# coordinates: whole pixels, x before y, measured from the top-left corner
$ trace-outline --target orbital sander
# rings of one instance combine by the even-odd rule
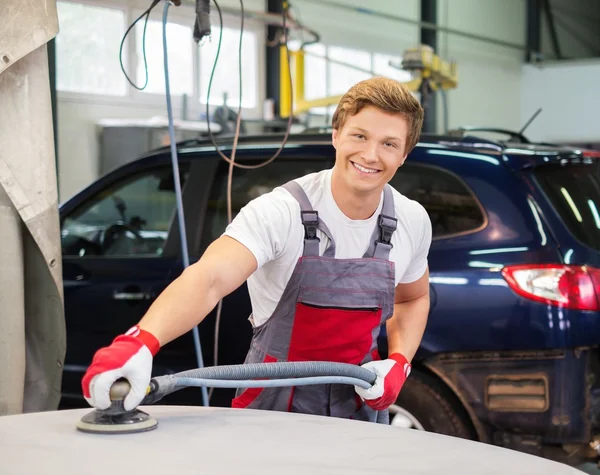
[[[154,429],[158,426],[158,421],[147,413],[137,408],[130,411],[125,410],[123,404],[124,400],[131,388],[129,382],[125,379],[118,379],[111,387],[110,392],[111,406],[104,410],[97,409],[87,414],[77,422],[76,427],[80,431],[88,433],[101,434],[112,433],[127,434],[150,431]]]
[[[146,395],[139,405],[149,405],[178,390],[188,387],[244,388],[258,388],[328,384],[348,384],[368,389],[374,384],[377,377],[371,370],[347,363],[322,362],[286,362],[260,363],[206,367],[155,377],[150,380]],[[104,410],[97,409],[85,415],[76,424],[77,429],[83,432],[97,434],[128,434],[151,431],[158,426],[158,421],[147,413],[138,409],[126,411],[123,404],[131,388],[129,382],[122,378],[114,382],[110,390],[111,406]],[[389,423],[387,411],[378,411],[373,422]]]

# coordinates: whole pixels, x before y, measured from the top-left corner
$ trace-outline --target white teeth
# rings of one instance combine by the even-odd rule
[[[365,173],[373,174],[378,172],[378,170],[369,169],[361,166],[353,162],[352,162],[355,167],[360,171],[364,172]]]

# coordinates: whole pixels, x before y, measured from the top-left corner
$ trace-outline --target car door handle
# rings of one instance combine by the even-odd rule
[[[150,293],[144,292],[115,292],[113,295],[113,299],[118,300],[149,300],[151,297]]]

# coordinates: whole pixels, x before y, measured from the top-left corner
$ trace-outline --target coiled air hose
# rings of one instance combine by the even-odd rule
[[[254,388],[315,385],[328,384],[347,384],[368,389],[373,385],[376,379],[375,373],[362,367],[346,363],[324,362],[283,362],[230,365],[198,368],[168,375],[157,376],[151,379],[149,392],[140,405],[153,404],[169,394],[187,387]],[[377,411],[373,417],[372,422],[388,423],[388,411]]]

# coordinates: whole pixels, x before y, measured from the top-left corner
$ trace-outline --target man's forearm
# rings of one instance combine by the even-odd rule
[[[386,327],[388,343],[388,354],[396,353],[400,353],[406,357],[411,362],[419,347],[426,327],[430,304],[429,293],[420,297],[410,301],[395,304],[393,317],[387,322]]]
[[[162,346],[190,330],[201,322],[220,300],[237,288],[255,271],[257,264],[253,254],[240,243],[226,236],[222,236],[210,245],[199,261],[190,266],[172,283],[167,287],[155,301],[140,322],[140,327],[154,335]]]

